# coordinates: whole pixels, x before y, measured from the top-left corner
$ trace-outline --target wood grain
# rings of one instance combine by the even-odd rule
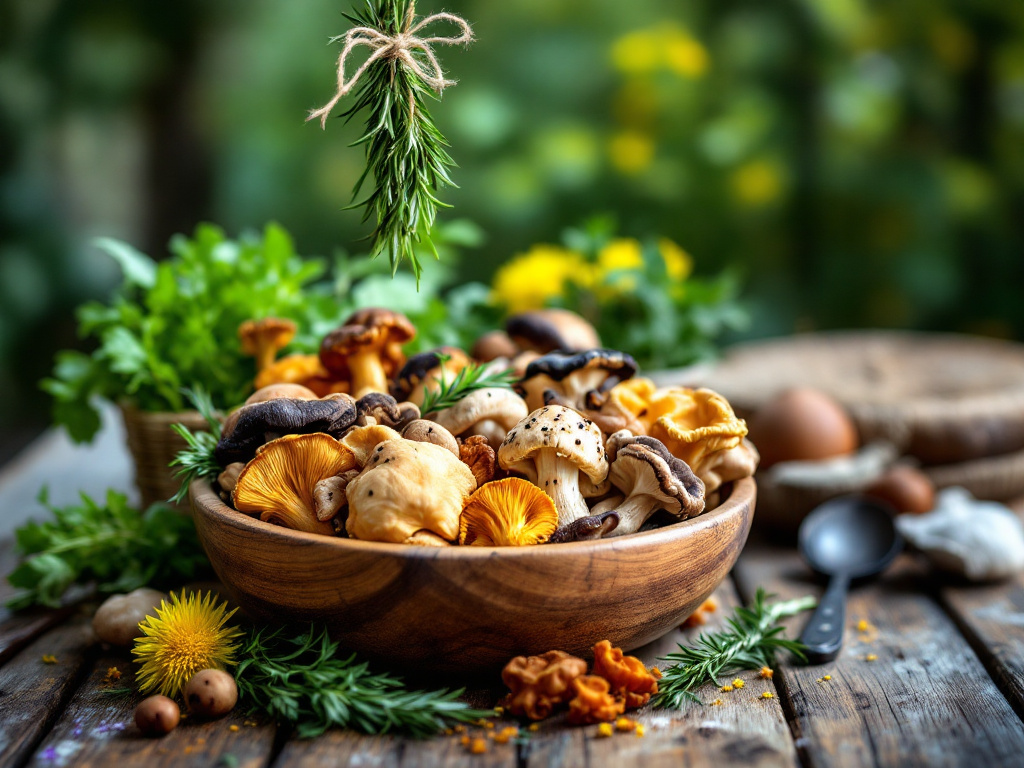
[[[48,730],[53,721],[62,715],[65,703],[74,690],[88,658],[93,639],[90,623],[87,619],[80,617],[41,636],[0,669],[0,765],[16,765],[22,762]],[[43,663],[44,654],[55,657],[56,662],[51,664]]]
[[[97,659],[52,731],[33,753],[30,765],[50,768],[56,764],[86,768],[145,765],[149,767],[193,765],[197,766],[234,765],[240,768],[259,768],[270,763],[276,728],[268,724],[253,725],[240,708],[223,719],[211,721],[184,719],[176,730],[161,738],[145,738],[134,725],[133,711],[141,697],[137,694],[114,696],[102,692],[115,686],[134,687],[133,666],[127,654],[107,654]],[[123,672],[119,683],[106,683],[104,679],[111,666]]]
[[[453,547],[427,548],[317,536],[263,523],[226,507],[204,481],[191,486],[197,530],[217,574],[247,612],[256,617],[282,621],[325,621],[345,647],[388,664],[421,670],[466,672],[498,668],[514,655],[541,653],[556,647],[579,655],[588,652],[595,638],[606,638],[628,651],[661,636],[693,611],[725,578],[745,543],[753,511],[755,484],[750,478],[738,482],[722,505],[691,520],[649,532],[605,540],[518,548]]]
[[[5,606],[6,602],[17,592],[7,581],[5,577],[16,567],[18,560],[12,541],[0,541],[0,665],[6,662],[31,641],[70,615],[70,609],[63,610],[33,609],[14,614]]]
[[[927,585],[915,563],[904,556],[883,579],[853,590],[848,603],[846,645],[835,663],[810,667],[782,666],[779,685],[804,762],[812,766],[1013,765],[1024,752],[1024,726],[955,625],[927,593]],[[822,591],[794,552],[757,543],[747,548],[736,570],[742,594],[749,599],[757,585],[786,598],[809,594],[820,595]],[[861,633],[852,628],[862,618],[877,628],[877,632]],[[805,615],[791,621],[794,636],[808,619]]]

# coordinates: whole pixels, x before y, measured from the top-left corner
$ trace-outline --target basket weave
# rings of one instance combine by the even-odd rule
[[[202,416],[196,411],[150,413],[141,411],[130,405],[122,404],[120,408],[124,419],[128,446],[135,465],[135,481],[141,496],[143,509],[155,502],[169,500],[178,490],[181,482],[174,477],[175,470],[168,466],[179,451],[187,447],[185,441],[171,429],[173,424],[181,423],[193,431],[206,431],[208,427]],[[187,503],[178,508],[188,509]]]

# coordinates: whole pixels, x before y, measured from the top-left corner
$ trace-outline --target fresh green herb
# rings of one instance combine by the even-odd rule
[[[193,480],[200,478],[216,478],[222,469],[213,454],[221,436],[222,425],[210,396],[200,387],[185,390],[185,395],[207,423],[209,430],[193,433],[184,424],[173,424],[172,429],[186,441],[188,447],[178,452],[170,467],[181,467],[175,473],[175,477],[182,479],[178,492],[168,501],[172,503],[180,503],[186,498],[189,486]]]
[[[422,44],[407,50],[416,66],[399,56],[380,55],[359,77],[355,100],[342,116],[349,120],[359,113],[366,113],[366,131],[353,145],[365,145],[366,168],[356,184],[353,197],[357,198],[367,178],[373,176],[373,188],[367,198],[352,207],[365,206],[364,220],[376,219],[372,257],[388,252],[393,275],[403,259],[408,259],[418,284],[422,269],[415,245],[421,242],[437,256],[431,237],[438,207],[449,207],[437,198],[439,187],[453,184],[448,170],[455,165],[447,150],[449,144],[435,124],[427,108],[427,98],[437,98],[436,92],[448,82],[441,77],[431,84],[422,73],[435,71],[436,60],[432,53],[428,59]],[[382,37],[394,41],[416,35],[413,0],[366,0],[365,8],[345,17],[358,28],[377,30]],[[463,35],[457,38],[430,37],[425,44],[469,42],[470,36]],[[374,48],[382,46],[369,37],[364,44]],[[341,36],[336,40],[348,40],[350,36]]]
[[[133,689],[129,687],[118,687],[116,688],[104,688],[99,690],[98,693],[103,696],[107,696],[113,698],[127,697],[133,693]]]
[[[226,408],[240,403],[251,392],[255,362],[243,354],[236,330],[247,319],[277,316],[292,319],[300,326],[294,349],[315,349],[324,325],[330,327],[337,319],[338,307],[328,286],[313,286],[326,272],[325,262],[299,258],[287,233],[277,225],[268,225],[261,236],[247,235],[232,241],[217,227],[206,224],[198,226],[193,237],[175,236],[170,243],[172,258],[159,263],[125,244],[103,239],[97,244],[120,264],[124,280],[114,299],[105,305],[94,301],[78,308],[79,335],[95,340],[98,346],[91,355],[76,351],[59,352],[52,377],[41,384],[54,397],[54,422],[66,427],[73,441],[91,441],[100,426],[99,413],[92,400],[97,397],[116,402],[129,401],[144,412],[181,411],[186,405],[183,388],[201,386],[219,407]]]
[[[758,588],[752,607],[738,607],[727,623],[730,629],[717,633],[700,635],[696,647],[690,648],[680,645],[680,651],[667,655],[663,660],[675,663],[663,671],[655,704],[662,707],[681,708],[685,701],[700,701],[693,692],[706,683],[717,684],[719,676],[743,669],[758,669],[764,666],[774,666],[774,653],[782,648],[803,661],[805,647],[799,641],[782,638],[784,628],[777,623],[782,619],[813,608],[817,602],[810,597],[768,604],[768,595]]]
[[[462,690],[410,691],[401,679],[387,674],[370,672],[367,665],[341,653],[324,628],[311,626],[308,632],[296,637],[285,635],[282,629],[253,629],[248,632],[239,656],[242,660],[235,672],[240,695],[253,709],[294,725],[300,738],[316,737],[332,726],[354,728],[370,734],[398,731],[418,737],[431,736],[451,722],[470,722],[493,715],[493,710],[476,710],[457,700]]]
[[[7,604],[16,610],[36,605],[59,607],[64,594],[72,584],[96,581],[99,593],[127,592],[143,586],[188,581],[206,573],[209,566],[190,518],[165,505],[155,504],[144,512],[130,507],[125,496],[110,490],[102,506],[83,493],[80,504],[58,507],[49,505],[45,488],[40,495],[40,501],[53,514],[53,519],[43,523],[29,522],[16,530],[17,550],[26,558],[8,577],[9,583],[22,590]]]
[[[471,363],[458,372],[454,379],[449,383],[443,367],[440,377],[435,379],[440,385],[437,390],[428,390],[425,394],[421,410],[424,415],[450,408],[474,391],[487,388],[510,388],[519,379],[512,370],[491,371],[488,364]],[[437,358],[441,365],[449,361],[449,356],[441,354]]]

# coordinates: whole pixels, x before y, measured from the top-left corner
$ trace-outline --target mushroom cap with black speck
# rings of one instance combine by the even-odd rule
[[[500,465],[506,470],[526,472],[537,452],[547,449],[555,449],[559,457],[568,459],[595,483],[601,483],[608,475],[608,465],[605,456],[603,433],[595,424],[572,409],[563,406],[553,405],[537,409],[511,428],[501,446],[498,455]]]
[[[645,491],[664,501],[664,508],[673,515],[685,519],[703,511],[705,504],[705,486],[686,463],[672,455],[662,442],[648,436],[637,436],[619,446],[610,470],[610,476],[613,484],[629,496],[643,480],[643,475],[654,481]]]

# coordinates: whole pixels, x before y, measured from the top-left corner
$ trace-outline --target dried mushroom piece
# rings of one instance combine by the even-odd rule
[[[562,651],[551,651],[538,656],[518,656],[509,661],[502,671],[502,680],[511,692],[504,701],[508,712],[517,716],[525,716],[532,720],[541,720],[551,715],[556,707],[569,701],[575,694],[572,684],[574,680],[587,672],[587,665],[585,661]]]
[[[296,334],[296,325],[292,320],[270,317],[262,319],[245,321],[239,328],[238,332],[243,354],[256,358],[256,365],[257,371],[262,371],[270,367],[274,362],[277,352],[288,344]]]
[[[410,401],[418,406],[422,405],[426,391],[436,391],[440,386],[440,378],[445,375],[449,381],[472,361],[461,349],[446,346],[416,354],[408,359],[397,376],[392,387],[392,393],[396,399]],[[448,358],[442,362],[442,356]]]
[[[285,435],[323,433],[339,438],[353,423],[356,417],[355,402],[346,395],[335,395],[325,399],[311,400],[300,400],[289,398],[279,398],[244,406],[229,417],[213,454],[221,467],[237,461],[247,462],[252,458],[260,446],[273,439]]]
[[[457,540],[459,533],[459,518],[466,500],[476,488],[476,482],[468,468],[447,449],[428,443],[417,442],[399,438],[382,443],[375,447],[361,474],[349,484],[346,490],[349,507],[346,529],[351,537],[367,540],[403,543],[420,530],[432,532],[449,542]]]
[[[364,426],[381,425],[393,428],[399,428],[403,418],[403,412],[395,398],[388,394],[377,392],[371,392],[356,400],[357,414],[355,426]]]
[[[624,699],[626,709],[635,709],[647,703],[653,694],[658,693],[658,679],[653,671],[648,669],[639,658],[624,655],[621,649],[613,648],[609,640],[603,640],[594,645],[594,657],[593,674],[601,677],[608,681],[613,692]]]
[[[445,448],[461,459],[459,441],[446,429],[438,423],[422,419],[416,419],[405,426],[401,434],[404,439],[429,443]]]
[[[359,473],[360,469],[354,468],[343,472],[338,475],[320,480],[315,486],[313,492],[315,515],[319,521],[332,521],[347,504],[346,487]]]
[[[757,469],[759,462],[759,454],[752,442],[744,438],[738,446],[722,451],[716,452],[705,458],[703,470],[706,495],[716,491],[724,484],[752,476]]]
[[[221,490],[229,494],[233,491],[239,477],[245,466],[242,462],[235,462],[228,465],[218,476],[217,481],[220,486]]]
[[[492,447],[499,447],[509,430],[528,415],[526,403],[513,390],[497,387],[490,387],[474,391],[449,408],[425,416],[443,425],[455,436],[467,436],[478,434],[484,436]]]
[[[475,478],[479,487],[492,481],[497,473],[497,457],[495,451],[482,435],[473,435],[462,440],[458,447],[460,460],[469,467]]]
[[[555,531],[558,521],[558,514],[553,502],[549,496],[530,482],[520,478],[506,478],[483,486],[472,494],[464,507],[460,520],[459,543],[463,545],[482,546],[522,546],[542,543]]]
[[[518,348],[543,354],[557,351],[564,352],[572,352],[601,348],[600,339],[594,327],[578,314],[564,309],[553,308],[522,313],[509,317],[506,323],[506,333]]]
[[[239,476],[232,495],[235,508],[241,512],[260,513],[260,519],[305,532],[333,535],[332,525],[317,519],[313,492],[319,481],[355,468],[355,458],[350,450],[326,433],[285,436],[261,446]]]
[[[530,409],[541,407],[548,401],[579,410],[594,409],[596,404],[587,395],[591,393],[603,394],[620,382],[634,376],[638,365],[630,355],[615,350],[591,349],[577,354],[550,353],[534,360],[527,367],[519,386]]]
[[[579,476],[581,471],[595,483],[602,483],[608,475],[608,464],[605,455],[603,435],[598,427],[573,410],[560,406],[551,406],[536,410],[516,425],[508,434],[498,453],[499,463],[502,468],[524,475],[550,495],[559,513],[559,524],[564,526],[591,514],[579,488]]]
[[[392,428],[381,425],[353,427],[341,438],[341,442],[353,452],[358,466],[362,468],[369,461],[378,445],[387,441],[400,439],[401,435]]]
[[[573,724],[589,724],[612,721],[624,712],[625,704],[622,698],[618,698],[611,693],[609,682],[602,677],[594,675],[582,675],[573,681],[574,698],[569,703],[568,721]]]
[[[680,520],[699,514],[704,510],[705,485],[684,462],[674,457],[662,443],[648,436],[631,437],[625,445],[618,445],[610,469],[610,480],[626,497],[616,510],[620,519],[619,525],[609,535],[616,536],[638,532],[651,515],[662,508]]]
[[[415,337],[415,328],[405,315],[382,308],[368,308],[356,312],[347,319],[342,326],[328,334],[322,341],[320,349],[320,359],[326,369],[336,378],[351,381],[353,394],[358,398],[370,392],[389,392],[388,377],[394,374],[406,361],[401,346]]]
[[[576,541],[592,540],[602,538],[615,530],[619,523],[619,516],[613,509],[609,511],[603,511],[578,519],[567,525],[558,528],[549,539],[547,543],[566,543]]]
[[[675,388],[658,395],[653,402],[661,410],[669,403],[672,410],[657,418],[648,431],[649,435],[661,441],[673,455],[687,463],[698,477],[704,480],[706,467],[712,454],[739,446],[747,432],[746,422],[736,417],[731,406],[724,397],[709,389],[697,389]]]

